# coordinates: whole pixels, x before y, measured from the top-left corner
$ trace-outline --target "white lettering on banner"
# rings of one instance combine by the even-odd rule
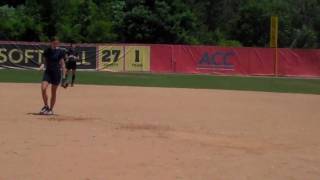
[[[6,54],[5,54],[2,52],[7,52],[7,50],[3,48],[1,49],[0,50],[0,63],[5,63],[7,61],[7,57]]]
[[[81,64],[86,65],[91,65],[91,63],[86,61],[86,53],[87,52],[83,51],[82,52]]]
[[[35,52],[38,52],[38,64],[41,64],[42,63],[42,59],[44,51],[42,50],[38,50]]]
[[[34,53],[36,51],[34,50],[25,50],[25,63],[28,63],[28,60],[34,58],[33,54],[29,54],[32,53]]]
[[[10,62],[14,64],[24,63],[27,64],[31,61],[37,61],[38,65],[42,63],[43,52],[44,52],[43,50],[39,50],[27,49],[26,50],[12,49],[10,51],[6,50],[8,49],[2,48],[0,50],[0,63],[5,63],[9,61]]]
[[[8,55],[9,57],[10,62],[15,63],[13,64],[17,64],[23,61],[23,55],[22,51],[17,49],[14,49],[10,51]],[[19,59],[14,59],[13,55],[16,51],[17,52],[16,55],[17,53],[19,57],[17,58]]]

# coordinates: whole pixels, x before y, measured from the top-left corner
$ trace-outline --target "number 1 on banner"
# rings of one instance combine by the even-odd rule
[[[135,62],[138,63],[140,62],[140,51],[139,50],[135,50]]]
[[[132,46],[128,45],[130,46],[126,46],[125,69],[126,71],[133,72],[135,71],[136,72],[150,71],[150,46]]]

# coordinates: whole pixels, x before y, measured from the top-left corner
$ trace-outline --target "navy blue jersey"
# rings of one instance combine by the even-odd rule
[[[76,59],[78,56],[78,54],[74,49],[70,48],[67,53],[67,54],[68,61],[76,61]]]
[[[64,58],[66,52],[61,49],[56,48],[56,49],[49,48],[45,50],[43,55],[46,59],[46,69],[49,70],[60,70],[61,68],[60,64],[60,60]]]

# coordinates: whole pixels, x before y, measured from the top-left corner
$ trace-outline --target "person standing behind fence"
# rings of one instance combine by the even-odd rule
[[[65,76],[66,72],[64,59],[65,53],[62,49],[59,48],[59,44],[60,44],[59,40],[55,38],[51,43],[51,47],[50,47],[44,51],[43,57],[44,63],[40,66],[40,70],[45,68],[42,81],[41,86],[42,97],[44,105],[42,109],[40,110],[40,114],[45,115],[53,115],[53,109],[55,105],[56,101],[56,95],[61,79],[61,74],[65,80]],[[51,83],[51,94],[50,105],[49,107],[48,101],[47,88],[48,88]]]

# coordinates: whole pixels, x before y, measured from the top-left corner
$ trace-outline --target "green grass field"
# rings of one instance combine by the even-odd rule
[[[246,90],[254,91],[277,92],[300,93],[315,94],[320,94],[320,79],[305,79],[283,78],[261,77],[248,77],[222,76],[200,75],[162,74],[136,73],[117,73],[95,72],[78,72],[77,79],[77,83],[82,84],[109,85],[134,86],[155,87],[164,87],[185,88],[208,89]],[[6,70],[0,70],[0,82],[32,83],[39,83],[42,78],[42,72],[30,70]]]

